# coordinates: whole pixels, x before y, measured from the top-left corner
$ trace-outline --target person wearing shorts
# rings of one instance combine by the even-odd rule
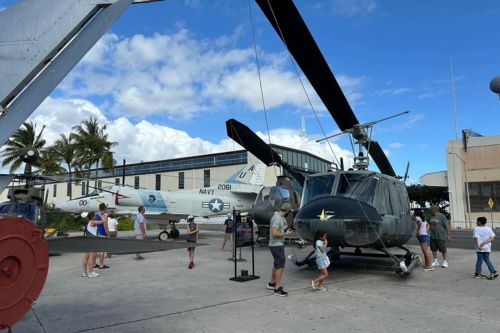
[[[274,260],[271,278],[271,281],[267,283],[267,288],[273,290],[276,296],[286,296],[289,294],[281,287],[281,279],[285,264],[284,237],[294,232],[291,230],[285,231],[287,224],[285,218],[291,212],[291,203],[285,202],[280,207],[279,211],[275,212],[270,223],[270,235],[269,248]]]
[[[435,269],[432,266],[432,262],[431,255],[429,251],[430,236],[429,235],[430,226],[425,219],[421,211],[415,212],[415,217],[417,225],[417,238],[424,256],[425,265],[424,266],[424,271],[431,271]]]
[[[429,218],[430,230],[430,246],[433,256],[434,260],[432,264],[433,267],[440,265],[437,256],[437,252],[440,251],[443,257],[443,261],[441,265],[444,268],[448,268],[447,241],[451,239],[450,232],[450,228],[448,222],[446,218],[443,214],[439,212],[439,206],[431,206],[431,217]]]
[[[227,216],[227,218],[224,223],[224,240],[223,242],[220,250],[222,251],[226,250],[225,249],[226,242],[231,240],[231,236],[233,232],[233,222],[232,215],[230,212]]]
[[[194,243],[193,245],[198,241],[199,229],[198,225],[194,222],[194,216],[190,215],[186,219],[188,223],[187,226],[187,234],[186,241],[189,243]],[[194,247],[189,247],[187,248],[189,256],[189,261],[188,268],[191,269],[195,267],[194,261],[195,247],[193,246]]]

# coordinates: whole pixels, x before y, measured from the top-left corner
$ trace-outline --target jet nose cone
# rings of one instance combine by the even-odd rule
[[[54,207],[55,209],[60,210],[66,212],[70,212],[72,207],[73,209],[74,207],[72,206],[74,206],[71,201],[67,201],[65,202],[57,203]]]

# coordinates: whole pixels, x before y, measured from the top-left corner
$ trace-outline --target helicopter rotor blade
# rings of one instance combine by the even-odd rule
[[[91,252],[107,252],[119,254],[124,254],[141,253],[161,251],[181,249],[193,246],[192,244],[187,244],[183,242],[164,242],[148,240],[124,239],[120,239],[93,237],[77,236],[79,237],[71,237],[51,239],[47,239],[50,254],[51,253],[68,253]],[[197,243],[195,246],[201,246],[206,244]]]
[[[268,166],[276,164],[281,165],[284,163],[279,155],[264,141],[259,137],[249,128],[245,125],[234,119],[230,119],[226,121],[226,127],[227,135],[247,150],[253,154],[261,161]]]
[[[305,75],[331,115],[342,132],[352,128],[359,123],[348,101],[308,28],[292,0],[255,0]],[[370,145],[369,153],[381,172],[392,176],[395,175],[393,168],[378,143],[372,141]]]
[[[301,184],[305,182],[305,177],[300,172],[296,170],[283,160],[280,155],[273,150],[272,147],[265,142],[259,137],[249,128],[245,125],[234,119],[226,120],[226,125],[227,135],[243,147],[254,155],[265,164],[268,166],[275,165],[280,165],[285,169]]]
[[[405,183],[409,176],[410,161],[408,161],[407,164],[404,177],[403,179],[403,183]]]
[[[396,174],[386,155],[377,141],[372,140],[368,140],[364,145],[371,157],[375,162],[381,173],[394,177],[396,176]]]
[[[292,0],[256,0],[257,3],[293,57],[302,70],[332,116],[338,125],[341,131],[352,128],[354,125],[359,123],[336,79],[309,30],[295,5]]]

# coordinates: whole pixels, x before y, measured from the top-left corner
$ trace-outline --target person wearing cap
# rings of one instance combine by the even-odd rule
[[[233,231],[233,222],[232,215],[233,214],[229,213],[227,214],[227,218],[224,223],[224,233],[225,231],[224,240],[220,250],[222,251],[226,250],[225,249],[226,242],[231,240],[231,235]]]
[[[281,279],[285,264],[284,237],[293,233],[293,230],[284,231],[287,227],[287,223],[285,219],[291,211],[291,203],[285,202],[280,207],[279,211],[276,211],[270,222],[270,236],[269,247],[274,260],[271,278],[271,281],[267,283],[267,288],[273,290],[275,296],[287,296],[288,294],[281,285]]]
[[[189,243],[196,243],[198,240],[199,231],[199,227],[197,225],[194,221],[194,217],[193,215],[189,215],[186,219],[188,223],[187,226],[187,234],[186,241]],[[191,269],[195,266],[194,261],[195,248],[195,246],[191,247],[186,248],[188,249],[189,259],[188,268]]]
[[[441,265],[444,269],[448,267],[447,244],[447,240],[451,240],[450,232],[450,228],[447,220],[445,216],[439,211],[439,207],[434,204],[431,208],[431,217],[429,218],[430,230],[430,246],[434,260],[431,266],[440,266],[439,262],[437,258],[437,252],[440,251],[443,257],[443,261]]]

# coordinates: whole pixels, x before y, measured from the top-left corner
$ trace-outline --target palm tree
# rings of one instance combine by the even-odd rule
[[[61,168],[59,157],[55,154],[53,150],[49,148],[50,149],[45,149],[40,153],[40,157],[38,161],[36,166],[40,174],[45,175],[63,175],[66,171],[62,166]]]
[[[80,164],[85,166],[87,169],[87,193],[88,191],[88,180],[90,177],[90,167],[95,164],[95,189],[97,186],[98,169],[101,161],[103,162],[103,166],[108,168],[112,167],[113,155],[111,148],[117,145],[117,143],[108,141],[108,135],[105,131],[107,127],[105,125],[101,126],[98,124],[97,119],[91,116],[89,119],[85,120],[79,125],[73,127],[77,153]]]
[[[66,163],[69,175],[68,190],[68,194],[71,201],[72,197],[72,191],[73,169],[75,168],[76,156],[75,150],[76,146],[73,133],[71,133],[67,136],[63,135],[65,134],[60,134],[60,138],[56,140],[50,148],[53,155],[60,161]]]
[[[14,133],[10,139],[6,142],[5,147],[1,155],[3,159],[2,166],[10,165],[9,173],[14,173],[24,162],[20,159],[19,152],[20,149],[28,147],[32,147],[36,149],[40,152],[47,141],[41,137],[45,128],[45,124],[37,135],[36,130],[36,124],[30,121],[31,122],[24,122],[20,128]],[[32,173],[32,163],[25,163],[24,173]],[[38,162],[35,162],[34,165],[37,166]]]

